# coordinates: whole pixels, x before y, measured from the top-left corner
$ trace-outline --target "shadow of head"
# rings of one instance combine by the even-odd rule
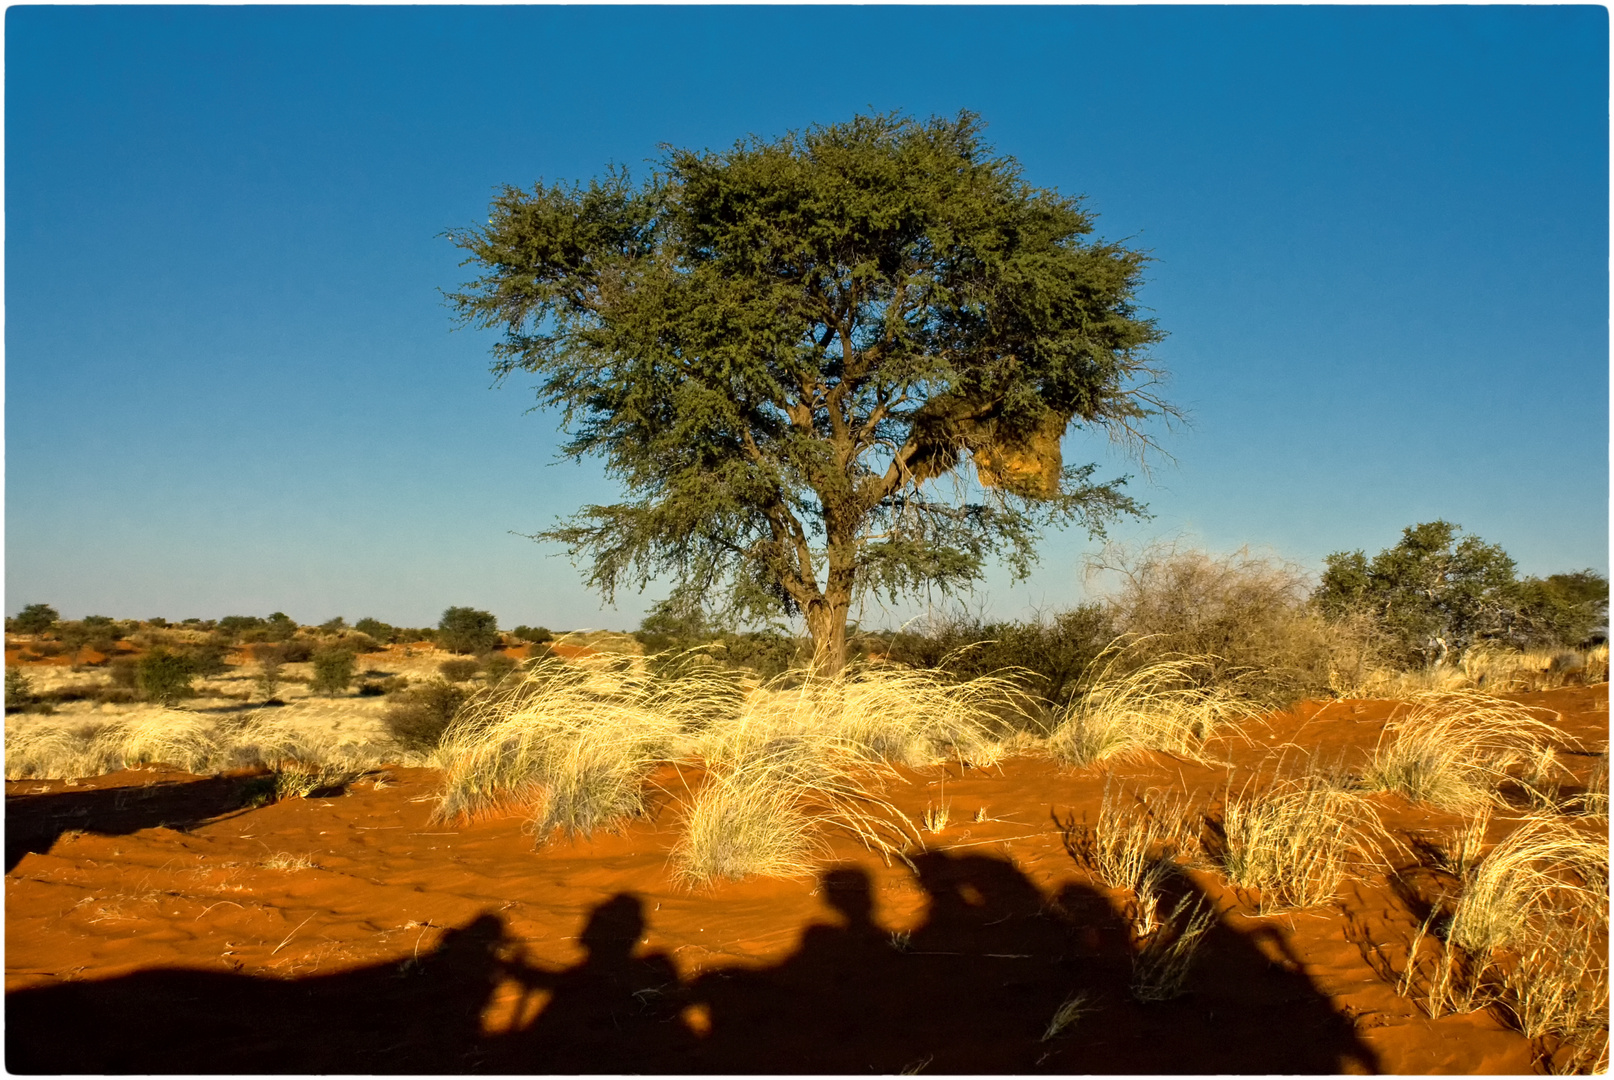
[[[579,939],[592,962],[626,961],[644,936],[646,921],[642,900],[634,894],[622,893],[613,897],[593,910]]]

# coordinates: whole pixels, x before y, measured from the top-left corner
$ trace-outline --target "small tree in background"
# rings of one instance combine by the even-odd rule
[[[354,625],[354,630],[371,638],[382,645],[392,642],[396,631],[394,627],[372,617],[365,617],[358,620]]]
[[[439,623],[436,644],[445,650],[458,653],[484,653],[494,648],[499,641],[496,617],[491,613],[467,607],[450,607],[444,611]]]
[[[155,648],[140,658],[136,668],[136,683],[142,698],[163,705],[171,705],[181,698],[190,696],[194,673],[189,657],[161,648]]]
[[[49,630],[60,618],[59,613],[48,604],[29,604],[15,617],[14,624],[18,632],[28,634],[38,634]]]
[[[333,695],[344,692],[351,686],[355,672],[355,657],[351,650],[339,646],[320,649],[312,655],[313,677],[309,685],[310,691],[314,693]]]

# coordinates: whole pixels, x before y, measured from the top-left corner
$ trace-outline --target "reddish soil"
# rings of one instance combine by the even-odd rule
[[[1217,745],[1232,769],[1169,760],[1073,773],[1040,759],[1013,759],[994,769],[910,774],[887,793],[913,819],[945,797],[955,821],[907,868],[841,840],[817,877],[682,887],[670,873],[678,810],[669,798],[652,817],[588,840],[535,842],[518,817],[451,826],[430,821],[437,773],[398,767],[385,787],[361,783],[338,795],[245,808],[261,778],[132,771],[90,780],[6,784],[6,1066],[21,1072],[444,1072],[1079,1073],[1521,1073],[1538,1066],[1531,1043],[1486,1012],[1430,1020],[1392,986],[1435,879],[1400,855],[1401,878],[1371,871],[1344,884],[1334,906],[1266,916],[1209,870],[1193,870],[1182,887],[1209,895],[1220,914],[1183,998],[1141,1005],[1128,995],[1129,947],[1119,896],[1097,887],[1070,857],[1057,821],[1095,819],[1106,776],[1140,790],[1187,789],[1212,802],[1290,745],[1329,755],[1359,754],[1379,736],[1389,702],[1338,702],[1274,716],[1245,741]],[[1521,696],[1560,713],[1567,733],[1600,750],[1608,740],[1607,685]],[[1386,824],[1405,839],[1454,827],[1457,819],[1381,797]],[[1076,991],[1089,991],[1097,1008],[1049,1041],[1041,1038],[1054,1011]],[[1591,758],[1565,758],[1584,782]],[[669,792],[682,786],[670,769],[658,778]],[[313,864],[274,869],[276,855]]]

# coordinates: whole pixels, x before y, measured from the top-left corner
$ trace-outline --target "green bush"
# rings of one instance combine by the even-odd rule
[[[442,681],[434,681],[410,689],[396,696],[396,701],[382,717],[395,739],[407,749],[425,752],[435,749],[443,733],[459,709],[473,695],[469,689]]]
[[[18,632],[28,634],[38,634],[49,630],[60,618],[56,609],[46,604],[29,604],[15,618],[14,623]]]
[[[6,712],[20,711],[32,705],[36,699],[32,681],[28,675],[19,667],[8,667],[6,670],[4,688],[4,706]]]
[[[313,677],[309,685],[310,693],[333,695],[347,691],[353,681],[355,672],[355,655],[344,647],[328,647],[315,652],[312,657]]]
[[[159,647],[147,653],[137,661],[136,678],[139,693],[144,699],[168,706],[192,693],[191,685],[194,675],[189,657]]]
[[[223,674],[229,670],[230,666],[227,662],[230,647],[227,635],[215,634],[205,641],[186,646],[184,651],[190,662],[192,673],[203,678]]]
[[[138,661],[131,657],[120,657],[112,661],[109,667],[112,686],[132,691],[138,687]]]
[[[495,647],[499,640],[496,617],[491,613],[466,607],[451,607],[445,610],[440,621],[436,638],[437,645],[445,650],[458,653],[484,653]]]
[[[265,620],[269,633],[269,641],[287,641],[295,635],[298,629],[296,622],[281,612],[274,612]]]
[[[1082,673],[1118,633],[1108,612],[1097,604],[1085,604],[1040,620],[985,622],[968,618],[962,613],[934,618],[927,624],[905,628],[886,639],[876,635],[860,635],[857,643],[861,652],[883,652],[891,661],[919,668],[944,670],[965,680],[1014,668],[1029,673],[1026,689],[1060,706],[1069,700]]]
[[[384,644],[392,642],[396,631],[394,627],[371,617],[365,617],[358,620],[354,625],[353,629],[359,633],[367,636],[377,642]]]
[[[439,665],[439,671],[445,679],[452,683],[460,683],[468,680],[475,676],[482,666],[477,660],[465,658],[466,659],[452,659],[444,661]]]
[[[522,625],[514,628],[511,633],[517,638],[535,644],[544,644],[553,640],[553,634],[545,627],[531,627]]]

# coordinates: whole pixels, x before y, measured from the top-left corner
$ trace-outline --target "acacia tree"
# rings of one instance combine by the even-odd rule
[[[1077,522],[1096,534],[1116,515],[1142,513],[1118,479],[1095,481],[1096,465],[1064,467],[1059,444],[1069,425],[1098,427],[1142,450],[1141,421],[1172,410],[1155,398],[1147,348],[1164,335],[1133,306],[1145,254],[1096,239],[1080,200],[1026,184],[1017,162],[984,144],[979,118],[964,112],[954,119],[865,116],[768,141],[753,136],[721,154],[669,148],[643,184],[616,167],[589,183],[502,189],[484,225],[448,233],[482,275],[448,297],[464,324],[504,331],[493,350],[495,375],[537,374],[539,404],[563,410],[569,458],[598,453],[625,491],[621,503],[590,506],[535,538],[558,540],[591,565],[587,581],[611,600],[619,587],[671,575],[686,596],[722,597],[735,618],[805,617],[820,674],[844,666],[848,613],[861,589],[895,596],[934,586],[946,593],[971,585],[994,553],[1024,578],[1042,526]]]

